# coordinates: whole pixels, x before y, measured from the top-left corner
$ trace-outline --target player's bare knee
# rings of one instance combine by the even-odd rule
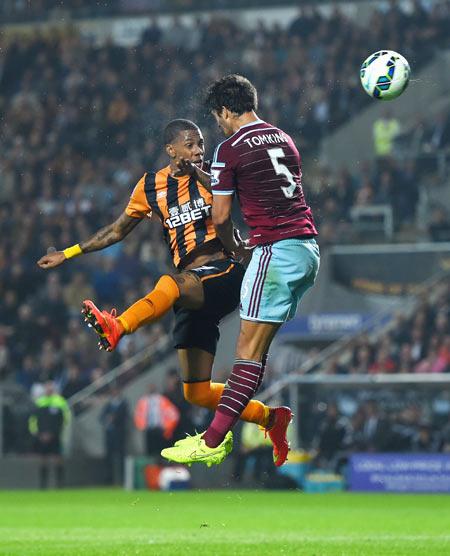
[[[245,334],[241,332],[238,339],[236,351],[236,358],[239,359],[252,361],[261,362],[264,354],[264,346],[254,338],[252,338]]]
[[[261,362],[263,357],[268,351],[274,336],[280,325],[279,323],[257,322],[242,320],[240,331],[237,343],[236,354],[238,359],[250,360],[252,361]]]

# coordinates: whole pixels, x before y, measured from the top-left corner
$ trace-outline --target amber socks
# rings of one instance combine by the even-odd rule
[[[132,333],[142,326],[160,318],[170,310],[179,298],[180,294],[178,286],[174,279],[168,275],[163,275],[156,284],[154,289],[147,295],[136,302],[120,315],[118,318],[124,329],[126,334]]]

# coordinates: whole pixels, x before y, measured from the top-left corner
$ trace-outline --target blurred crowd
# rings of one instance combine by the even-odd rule
[[[438,152],[450,153],[450,112],[448,107],[441,109],[437,114],[425,116],[421,114],[417,117],[417,122],[409,129],[403,133],[399,133],[395,140],[398,145],[399,150],[404,149],[414,153],[422,159],[422,160],[428,156],[435,156]]]
[[[318,467],[333,468],[340,472],[352,452],[441,452],[450,453],[450,394],[448,388],[440,386],[406,385],[396,387],[391,385],[368,389],[363,386],[352,387],[344,386],[330,395],[321,391],[303,390],[304,401],[300,418],[301,438],[304,446],[315,453],[315,463]],[[386,334],[376,340],[371,340],[365,335],[355,341],[346,362],[334,357],[323,371],[330,374],[425,373],[450,373],[450,281],[446,280],[434,289],[432,297],[424,297],[418,307],[409,318],[398,316]]]
[[[95,336],[82,321],[80,311],[82,299],[96,299],[102,307],[124,307],[153,289],[153,280],[165,267],[165,254],[159,241],[154,240],[155,235],[148,227],[146,233],[134,238],[116,252],[90,256],[67,263],[60,269],[47,273],[36,266],[37,255],[45,253],[47,246],[60,245],[61,230],[66,227],[75,235],[77,226],[82,223],[67,219],[62,214],[51,220],[51,226],[46,231],[44,221],[28,219],[30,237],[21,236],[27,230],[17,231],[12,237],[19,239],[10,252],[8,242],[0,248],[0,286],[3,294],[0,300],[1,321],[0,330],[0,378],[15,378],[27,391],[32,391],[33,385],[50,380],[56,381],[59,390],[65,398],[69,398],[91,382],[141,349],[155,343],[167,332],[168,322],[164,321],[124,339],[116,353],[106,354],[98,351]],[[137,253],[143,250],[151,250],[153,243],[155,255],[149,263]],[[73,244],[66,238],[64,245]],[[51,227],[56,235],[52,236]]]
[[[413,229],[416,221],[416,210],[419,199],[419,184],[418,175],[419,167],[414,159],[398,160],[394,157],[388,157],[372,169],[364,163],[358,172],[352,172],[344,168],[337,172],[325,166],[321,166],[315,178],[315,189],[308,192],[308,202],[317,209],[314,214],[319,227],[321,244],[346,243],[367,240],[368,234],[362,231],[358,233],[352,214],[354,209],[368,208],[374,205],[386,205],[392,207],[394,231]],[[380,224],[377,237],[379,241],[383,241],[383,229]],[[443,212],[444,223],[448,222],[447,213]]]
[[[357,397],[338,395],[327,403],[321,403],[314,407],[309,415],[304,414],[308,427],[314,427],[314,432],[303,427],[304,445],[315,455],[315,466],[341,471],[351,453],[360,452],[384,453],[388,452],[417,453],[450,453],[450,399],[441,397],[435,391],[431,395],[431,399],[410,403],[398,392],[392,390],[388,400],[379,395],[380,399],[374,397],[358,403]],[[370,395],[366,390],[365,395]]]
[[[450,280],[446,280],[437,287],[433,287],[432,298],[425,295],[418,307],[409,318],[399,314],[390,326],[388,331],[380,338],[372,340],[366,335],[356,338],[345,363],[336,357],[329,361],[323,372],[330,374],[367,374],[390,373],[450,373]]]
[[[134,184],[145,170],[166,164],[160,138],[163,125],[174,117],[195,118],[205,129],[210,151],[219,137],[211,118],[205,116],[198,102],[199,93],[211,79],[236,70],[247,75],[259,89],[262,116],[294,135],[303,154],[312,155],[322,137],[358,112],[370,100],[361,92],[356,69],[366,53],[377,49],[381,38],[384,46],[400,50],[417,68],[437,50],[449,45],[450,4],[442,1],[426,11],[418,1],[413,12],[406,14],[393,2],[387,12],[375,12],[367,30],[360,27],[336,10],[327,18],[313,8],[303,8],[287,28],[259,23],[255,29],[243,29],[235,20],[219,18],[200,19],[189,28],[177,16],[166,30],[154,19],[136,46],[127,48],[109,42],[99,46],[73,31],[38,33],[2,41],[0,52],[0,108],[2,115],[0,149],[0,377],[14,377],[28,390],[36,383],[55,379],[66,398],[142,347],[150,344],[168,332],[167,321],[143,330],[125,340],[114,355],[97,354],[95,340],[80,323],[80,301],[92,297],[101,307],[121,309],[151,290],[155,278],[169,266],[158,223],[146,222],[137,228],[126,241],[103,252],[74,259],[52,272],[43,272],[35,263],[50,248],[60,249],[75,244],[115,218],[122,211]],[[393,163],[374,176],[363,167],[357,175],[325,169],[317,190],[309,196],[322,229],[323,243],[341,240],[350,226],[349,209],[352,205],[391,201],[400,219],[413,219],[417,195],[414,162]]]

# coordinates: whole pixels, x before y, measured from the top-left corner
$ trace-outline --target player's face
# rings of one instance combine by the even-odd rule
[[[175,155],[175,163],[181,159],[187,159],[199,166],[202,164],[204,156],[204,140],[200,130],[186,130],[179,133],[175,141],[173,141],[172,145]]]
[[[218,125],[226,137],[230,136],[234,133],[233,128],[230,121],[229,115],[229,111],[225,109],[221,109],[223,110],[219,113],[213,109],[212,113]]]

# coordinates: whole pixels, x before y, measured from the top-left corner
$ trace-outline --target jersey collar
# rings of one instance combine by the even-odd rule
[[[221,143],[224,143],[233,137],[237,134],[243,129],[248,127],[263,123],[265,123],[264,121],[258,118],[258,119],[254,121],[247,124],[242,125],[239,129]]]
[[[265,123],[264,121],[258,118],[258,119],[254,121],[247,124],[242,125],[235,133],[237,133],[244,128],[245,128],[259,124],[264,123]]]

